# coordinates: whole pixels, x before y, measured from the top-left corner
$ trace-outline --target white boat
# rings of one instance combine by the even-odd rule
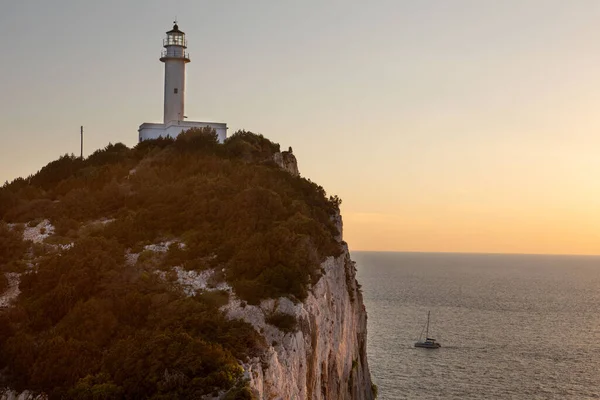
[[[426,325],[424,329],[425,331],[425,340],[423,341],[421,340],[423,332],[423,330],[421,331],[421,335],[419,336],[419,340],[413,345],[416,347],[433,349],[441,347],[441,344],[435,341],[437,340],[434,339],[429,337],[428,331],[429,329],[430,311],[428,311],[427,317],[427,321]]]

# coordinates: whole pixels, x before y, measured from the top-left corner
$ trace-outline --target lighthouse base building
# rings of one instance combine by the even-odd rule
[[[199,122],[193,121],[172,121],[168,123],[145,123],[141,124],[138,130],[139,134],[139,141],[154,139],[161,137],[168,137],[175,138],[180,134],[192,128],[201,128],[208,127],[213,128],[216,132],[218,141],[221,143],[227,138],[227,127],[226,123]]]
[[[160,59],[165,65],[164,106],[164,114],[163,123],[143,123],[139,128],[139,141],[168,137],[174,138],[183,132],[193,128],[201,128],[210,127],[216,131],[218,141],[222,143],[227,138],[227,127],[226,123],[205,122],[187,121],[184,113],[185,105],[185,72],[186,64],[191,62],[187,50],[187,42],[184,32],[180,31],[176,22],[172,30],[167,32],[167,36],[163,41],[163,50]]]

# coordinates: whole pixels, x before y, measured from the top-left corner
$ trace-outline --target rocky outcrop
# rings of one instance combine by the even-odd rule
[[[2,293],[0,293],[0,309],[5,308],[10,306],[11,302],[17,298],[20,292],[19,287],[20,277],[20,273],[4,273],[5,276],[8,282],[8,286],[6,290]]]
[[[43,395],[36,395],[26,391],[22,393],[18,394],[12,391],[7,390],[3,392],[0,388],[0,400],[47,400],[47,396]]]
[[[273,155],[273,161],[281,168],[286,171],[295,176],[299,176],[300,175],[297,163],[297,160],[292,151],[291,146],[288,151],[278,152]]]
[[[369,400],[374,398],[366,352],[367,326],[367,317],[360,288],[355,278],[356,269],[345,244],[341,244],[345,250],[340,257],[330,257],[321,265],[323,274],[319,281],[313,286],[307,299],[297,304],[286,298],[265,300],[258,306],[248,305],[234,298],[224,309],[230,318],[240,318],[250,323],[265,337],[268,347],[264,355],[244,364],[246,376],[259,399],[303,400],[308,399],[344,399]],[[270,315],[292,315],[297,322],[296,331],[286,333],[279,328],[266,322]]]

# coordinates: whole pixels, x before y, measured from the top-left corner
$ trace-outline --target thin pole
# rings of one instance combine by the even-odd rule
[[[83,126],[81,126],[81,147],[80,158],[83,159]]]

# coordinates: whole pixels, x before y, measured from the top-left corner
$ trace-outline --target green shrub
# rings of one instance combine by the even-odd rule
[[[9,284],[8,280],[3,272],[0,272],[0,294],[7,290],[9,286]]]
[[[207,127],[202,128],[192,128],[180,134],[176,139],[174,143],[174,148],[181,152],[197,152],[212,153],[216,152],[219,147],[216,132],[213,128]]]
[[[43,243],[47,244],[56,245],[68,245],[72,243],[73,242],[72,238],[57,235],[53,235],[44,239]]]
[[[296,332],[298,323],[295,316],[289,314],[277,312],[266,316],[265,321],[269,324],[275,326],[285,333]]]
[[[73,237],[76,236],[81,225],[81,223],[74,219],[62,216],[61,217],[53,218],[51,222],[55,229],[54,234],[61,236],[69,236]]]
[[[40,187],[47,190],[53,187],[63,180],[71,177],[79,170],[83,167],[84,163],[82,159],[71,154],[71,155],[66,154],[57,160],[50,163],[43,168],[29,180],[29,184],[35,186]]]
[[[378,386],[376,384],[372,383],[371,386],[372,393],[374,398],[377,399],[378,397]]]
[[[163,149],[173,144],[174,139],[170,137],[164,138],[162,136],[156,139],[140,141],[134,148],[136,158],[142,158],[150,153],[155,150]]]
[[[267,158],[271,158],[273,154],[280,151],[280,147],[279,144],[274,143],[267,139],[262,135],[243,130],[239,130],[225,140],[224,146],[226,152],[230,157],[246,159],[251,159],[254,161],[261,161]]]
[[[54,203],[50,200],[41,198],[37,199],[29,200],[23,196],[14,207],[5,211],[4,216],[4,220],[7,222],[19,222],[23,223],[35,220],[41,220],[54,214]]]
[[[113,164],[124,161],[130,154],[131,150],[125,145],[121,143],[114,144],[110,143],[103,149],[97,150],[88,157],[85,161],[85,165],[89,166],[90,165],[98,166],[110,164]]]
[[[12,229],[5,222],[0,221],[0,272],[3,271],[3,266],[5,267],[9,264],[21,260],[27,248],[27,244],[22,240],[22,229]]]
[[[8,188],[9,184],[7,183],[2,187],[0,187],[0,218],[3,218],[8,210],[13,208],[17,206],[19,202],[19,198],[12,192]]]
[[[195,296],[198,300],[212,307],[218,308],[227,304],[229,300],[229,293],[226,291],[219,290],[217,291],[205,291]]]
[[[252,391],[248,385],[248,384],[245,380],[242,385],[239,385],[230,390],[224,398],[224,400],[259,400]]]

